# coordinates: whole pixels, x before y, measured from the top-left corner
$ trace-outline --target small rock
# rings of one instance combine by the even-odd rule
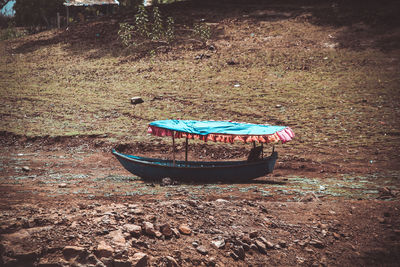
[[[192,246],[196,248],[197,246],[198,248],[199,244],[197,241],[193,241],[195,242],[192,242]]]
[[[132,265],[136,267],[143,267],[148,265],[148,255],[144,253],[138,252],[139,253],[135,253],[131,259]]]
[[[299,264],[303,264],[304,263],[306,259],[302,257],[296,256],[296,262]]]
[[[257,230],[250,232],[249,235],[250,238],[254,238],[258,236],[258,234],[259,234]]]
[[[136,215],[143,215],[144,213],[144,211],[140,208],[135,208],[131,210],[132,213]]]
[[[218,199],[216,200],[215,201],[215,202],[220,203],[227,203],[230,201],[223,199]]]
[[[214,45],[209,45],[208,48],[210,51],[215,51],[216,49]]]
[[[190,235],[192,231],[189,227],[189,226],[185,224],[181,224],[178,228],[180,233],[187,235]]]
[[[135,238],[133,238],[132,241],[132,246],[138,248],[140,247],[149,248],[149,245],[144,241],[139,240]]]
[[[250,250],[250,246],[248,244],[244,243],[243,242],[242,246],[245,251],[249,251]]]
[[[62,183],[57,186],[60,188],[66,188],[67,186],[67,184],[66,183]]]
[[[323,256],[322,256],[320,260],[320,265],[324,266],[328,266],[328,262],[327,257]]]
[[[104,241],[101,241],[98,245],[95,251],[95,255],[99,258],[108,258],[112,256],[114,251],[114,250],[111,246],[107,245]]]
[[[111,237],[113,244],[117,246],[124,246],[126,245],[126,241],[124,236],[121,230],[114,230],[116,231],[111,231],[108,236]]]
[[[340,237],[340,235],[338,233],[334,232],[333,235],[335,239],[339,239]]]
[[[257,245],[253,244],[251,244],[250,247],[250,249],[254,250],[258,250],[258,249]]]
[[[201,245],[196,248],[196,249],[200,254],[205,255],[208,253],[207,249],[203,246]]]
[[[319,240],[315,239],[312,240],[308,243],[311,245],[312,245],[317,248],[321,248],[325,247],[324,243]]]
[[[123,227],[125,231],[129,233],[133,236],[135,237],[139,237],[140,236],[142,231],[142,227],[138,225],[132,224],[125,224]]]
[[[200,54],[196,56],[194,56],[196,57],[193,59],[198,60],[205,58],[210,58],[210,55],[206,54]]]
[[[281,104],[278,104],[274,107],[279,108],[283,107],[282,106]]]
[[[22,169],[23,171],[28,172],[31,170],[28,166],[23,166]]]
[[[286,241],[282,240],[279,240],[278,243],[280,246],[280,247],[285,248],[287,245]]]
[[[382,224],[386,222],[385,218],[381,217],[376,218],[378,219],[379,223],[383,223]]]
[[[111,266],[116,267],[130,267],[135,266],[134,264],[133,266],[130,260],[116,259],[114,259],[113,261],[113,265]],[[147,265],[143,265],[143,266],[145,266]],[[138,265],[141,266],[142,266],[142,265]]]
[[[164,178],[163,177],[161,184],[161,186],[165,186],[172,185],[172,179],[168,177]]]
[[[177,261],[172,257],[170,256],[166,256],[165,260],[167,264],[168,267],[178,267],[179,265]]]
[[[156,235],[155,231],[154,226],[152,223],[148,222],[144,222],[143,224],[143,228],[146,234],[150,236],[154,236]]]
[[[265,207],[261,205],[260,206],[260,210],[264,213],[268,213],[268,209]]]
[[[171,228],[171,230],[173,234],[176,238],[180,238],[180,234],[178,230],[178,229],[175,228]]]
[[[315,252],[310,248],[306,248],[304,249],[306,252],[313,253]]]
[[[157,216],[156,216],[153,214],[147,214],[149,215],[145,215],[144,220],[146,221],[150,221],[155,222],[157,220]]]
[[[269,241],[265,238],[266,237],[261,236],[258,238],[258,239],[265,244]]]
[[[225,247],[225,241],[222,239],[223,240],[219,240],[211,241],[212,246],[218,249],[220,249],[224,247]]]
[[[322,229],[328,229],[329,227],[329,225],[327,224],[319,224],[318,226]]]
[[[274,248],[275,247],[273,243],[269,241],[266,241],[265,243],[267,248],[270,249]]]
[[[64,247],[62,252],[64,256],[64,258],[68,260],[77,256],[84,255],[82,254],[86,253],[86,249],[82,247],[76,246],[67,246],[65,247]]]
[[[266,249],[266,245],[262,242],[258,240],[257,241],[256,239],[255,244],[260,252],[264,254],[267,254]]]
[[[139,104],[144,102],[144,100],[140,97],[132,97],[131,100],[131,104],[134,105]]]
[[[308,243],[305,241],[299,241],[298,244],[299,245],[303,247]]]
[[[232,251],[227,254],[235,260],[238,260],[239,258],[239,256],[233,252]]]
[[[244,260],[245,258],[245,252],[243,247],[241,246],[237,247],[235,250],[234,248],[234,253],[237,254],[240,260]]]
[[[249,236],[245,236],[247,235],[243,236],[242,241],[242,242],[248,244],[249,246],[252,242],[252,241]]]
[[[171,228],[168,223],[166,223],[160,226],[160,230],[163,235],[168,238],[171,237],[172,237],[173,233]]]

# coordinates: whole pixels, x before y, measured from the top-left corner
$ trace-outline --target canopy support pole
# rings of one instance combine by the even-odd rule
[[[176,162],[175,153],[175,131],[172,131],[172,138],[173,154],[173,166],[174,166],[176,165],[175,160]]]
[[[263,160],[263,143],[261,143],[261,157]]]
[[[275,145],[273,145],[272,152],[273,154],[275,151]]]
[[[185,160],[187,163],[188,159],[188,137],[186,137],[185,148]]]
[[[253,148],[256,148],[256,143],[257,142],[253,141]]]

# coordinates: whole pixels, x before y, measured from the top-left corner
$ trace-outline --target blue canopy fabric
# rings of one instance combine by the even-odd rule
[[[268,143],[285,142],[289,141],[294,137],[294,133],[289,127],[281,126],[276,126],[253,124],[224,121],[207,121],[185,120],[161,120],[152,122],[149,125],[148,132],[157,136],[172,136],[176,138],[180,138],[184,137],[192,139],[199,139],[206,142],[209,141],[232,143],[236,141],[241,141],[245,143],[251,142]]]
[[[217,134],[244,135],[270,135],[282,130],[286,128],[285,126],[276,126],[264,125],[241,123],[225,121],[207,121],[185,120],[160,120],[149,123],[149,125],[170,130],[200,135]]]

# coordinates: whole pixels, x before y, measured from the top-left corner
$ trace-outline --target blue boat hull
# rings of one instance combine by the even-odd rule
[[[258,161],[238,161],[216,162],[176,161],[174,165],[172,160],[165,160],[141,157],[124,154],[113,150],[112,152],[114,155],[124,167],[128,171],[135,175],[145,179],[161,179],[167,177],[179,180],[187,180],[191,181],[202,180],[210,180],[215,181],[228,180],[248,180],[260,177],[272,172],[278,156],[277,152],[273,152],[270,156]]]

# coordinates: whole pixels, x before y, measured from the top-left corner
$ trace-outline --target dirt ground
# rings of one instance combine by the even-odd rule
[[[96,147],[98,140],[73,138],[47,143],[40,139],[32,140],[20,136],[4,135],[1,150],[1,244],[2,266],[147,266],[228,266],[398,266],[400,252],[399,171],[377,172],[340,173],[328,168],[310,168],[312,163],[293,160],[279,161],[275,173],[247,183],[188,183],[164,184],[160,182],[143,181],[125,171],[113,157],[108,146]],[[204,156],[208,158],[218,152],[209,147]],[[144,153],[150,155],[160,155],[160,151]]]
[[[138,45],[127,48],[122,46],[117,34],[120,22],[133,23],[134,12],[77,22],[66,29],[55,29],[0,42],[0,184],[0,266],[267,266],[399,266],[400,258],[400,93],[399,89],[400,57],[399,4],[395,1],[337,1],[306,1],[222,1],[180,2],[159,7],[162,13],[176,18],[176,40],[170,44],[139,40]],[[291,126],[296,135],[293,141],[276,147],[279,156],[274,173],[249,182],[185,183],[173,181],[145,181],[127,172],[111,154],[112,147],[126,153],[165,158],[171,157],[170,143],[146,135],[146,127],[149,121],[166,118],[231,120]],[[188,158],[204,160],[223,160],[245,158],[251,145],[204,144],[192,141]],[[190,27],[203,21],[211,27],[211,38],[205,42],[193,39]],[[145,102],[133,108],[129,101],[131,96],[142,96]],[[183,146],[178,144],[178,158],[183,158]]]

